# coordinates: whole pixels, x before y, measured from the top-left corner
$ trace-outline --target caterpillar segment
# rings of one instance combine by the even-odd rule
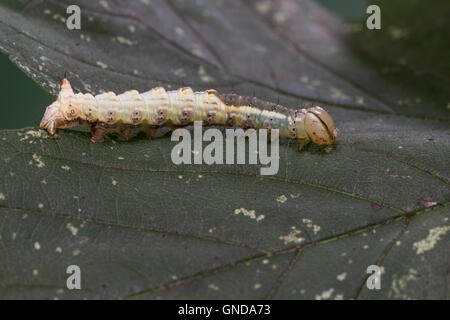
[[[68,80],[63,78],[61,84],[61,88],[56,101],[47,107],[39,127],[46,130],[50,137],[57,138],[57,129],[75,126],[87,126],[90,133],[92,142],[102,142],[106,133],[114,131],[119,134],[119,140],[126,141],[130,139],[134,129],[139,129],[147,133],[148,137],[155,138],[157,128],[164,126],[175,128],[189,125],[196,121],[200,121],[205,125],[217,125],[235,127],[260,129],[264,128],[269,130],[278,129],[280,137],[290,138],[298,140],[299,150],[309,141],[322,145],[332,145],[337,139],[338,133],[332,118],[323,108],[316,106],[295,111],[276,104],[249,97],[245,97],[234,94],[220,94],[213,89],[195,93],[191,88],[186,87],[171,91],[167,91],[162,87],[157,87],[143,93],[133,90],[127,91],[119,95],[112,92],[107,92],[94,96],[90,94],[74,93]]]

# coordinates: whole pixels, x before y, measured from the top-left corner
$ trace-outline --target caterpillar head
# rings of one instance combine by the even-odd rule
[[[55,101],[47,107],[43,117],[40,124],[40,128],[47,130],[48,134],[53,137],[56,135],[56,129],[61,128],[72,126],[78,124],[77,119],[81,113],[81,110],[75,105],[74,100],[74,93],[72,89],[69,81],[65,78],[63,78],[61,84],[61,88],[56,101]]]
[[[314,106],[307,109],[304,119],[304,128],[307,135],[310,140],[317,144],[322,145],[331,145],[337,140],[338,132],[336,128],[333,120],[329,113],[322,108],[318,106]]]

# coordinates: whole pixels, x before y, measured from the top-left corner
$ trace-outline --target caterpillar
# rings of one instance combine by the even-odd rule
[[[337,139],[338,133],[332,118],[324,109],[318,106],[313,106],[307,109],[292,110],[273,103],[262,101],[253,97],[246,97],[233,94],[220,94],[213,89],[195,93],[190,87],[184,87],[177,90],[167,91],[162,87],[156,87],[144,93],[133,90],[127,91],[119,95],[112,92],[107,92],[94,96],[90,94],[74,93],[68,79],[64,77],[61,82],[61,88],[56,100],[47,107],[40,124],[41,128],[47,130],[49,136],[53,138],[58,137],[56,130],[74,126],[87,126],[93,143],[104,141],[105,134],[111,131],[119,132],[119,140],[126,141],[130,139],[133,129],[140,129],[147,133],[149,137],[155,137],[156,129],[161,126],[178,127],[189,125],[196,121],[201,121],[205,125],[237,126],[245,129],[250,128],[260,129],[264,128],[269,130],[278,129],[280,137],[298,139],[299,151],[308,140],[320,145],[332,145]]]

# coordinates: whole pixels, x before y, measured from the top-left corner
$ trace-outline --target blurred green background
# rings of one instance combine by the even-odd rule
[[[5,129],[20,128],[28,126],[38,126],[46,106],[50,104],[54,98],[24,73],[14,64],[11,62],[6,54],[0,53],[0,68],[1,72],[0,85],[0,129]],[[330,0],[317,0],[315,1],[326,7],[347,21],[352,21],[360,19],[365,14],[365,10],[367,6],[367,0],[346,0],[342,1]]]

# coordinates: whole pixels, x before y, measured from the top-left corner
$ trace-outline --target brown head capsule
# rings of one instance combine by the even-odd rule
[[[317,144],[322,145],[330,145],[334,143],[337,139],[338,133],[333,120],[329,113],[322,108],[318,106],[314,106],[306,110],[304,121],[304,128],[307,135],[310,140]]]

